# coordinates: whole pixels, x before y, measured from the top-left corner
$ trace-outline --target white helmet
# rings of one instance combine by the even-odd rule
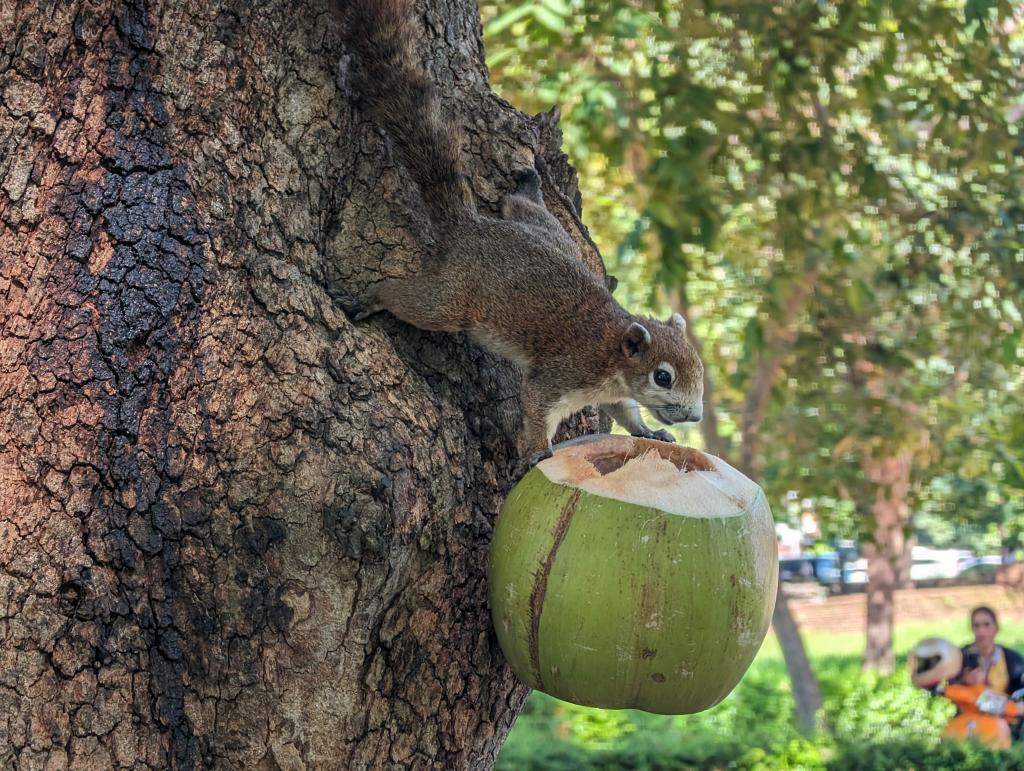
[[[951,642],[941,638],[926,638],[915,645],[909,654],[908,661],[913,686],[924,688],[930,688],[957,675],[962,669],[963,659],[961,649]]]

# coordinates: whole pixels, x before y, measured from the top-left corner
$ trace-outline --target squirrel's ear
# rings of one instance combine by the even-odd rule
[[[677,313],[673,313],[668,320],[668,325],[681,331],[685,330],[686,326],[685,320],[681,314]]]
[[[641,324],[633,321],[624,333],[621,343],[622,350],[625,355],[629,357],[633,357],[646,351],[651,342],[651,336],[648,330]]]

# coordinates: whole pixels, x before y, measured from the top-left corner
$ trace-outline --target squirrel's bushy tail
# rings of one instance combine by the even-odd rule
[[[409,170],[418,184],[432,220],[453,220],[466,213],[471,204],[462,170],[459,137],[454,122],[444,116],[434,87],[417,56],[415,42],[416,37],[411,0],[340,0],[347,22],[349,44],[355,49],[360,61],[356,83],[364,109],[388,131],[397,157]]]

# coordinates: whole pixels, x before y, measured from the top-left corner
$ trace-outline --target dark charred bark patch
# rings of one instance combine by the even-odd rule
[[[339,547],[344,555],[356,560],[367,559],[382,559],[386,552],[387,536],[378,517],[374,516],[375,512],[369,512],[365,509],[361,510],[356,506],[340,507],[335,506],[325,509],[323,516],[324,526],[327,532],[337,540]]]
[[[115,760],[110,739],[116,726],[131,717],[137,732],[151,726],[152,752],[143,754],[154,766],[199,767],[201,761],[194,728],[184,706],[187,656],[182,643],[201,645],[181,624],[195,595],[182,592],[180,545],[183,535],[163,500],[170,481],[168,437],[173,423],[170,383],[191,365],[206,270],[206,238],[189,185],[168,151],[167,114],[151,80],[159,65],[148,52],[151,22],[142,4],[132,4],[111,15],[108,26],[95,27],[89,48],[64,51],[46,82],[67,91],[46,96],[59,115],[52,148],[36,143],[38,228],[27,229],[6,217],[5,244],[13,234],[46,264],[46,279],[34,281],[5,257],[4,273],[23,289],[3,321],[24,323],[28,330],[3,378],[14,383],[19,371],[51,373],[53,388],[29,397],[25,404],[39,419],[35,443],[23,434],[6,435],[5,465],[35,457],[35,473],[48,480],[35,499],[37,516],[47,498],[51,519],[34,532],[40,547],[57,538],[51,569],[63,579],[55,603],[42,594],[26,620],[55,628],[47,638],[33,638],[41,651],[62,652],[57,674],[66,678],[91,663],[101,682],[108,672],[126,673],[144,687],[120,695],[125,712],[97,737],[90,754]],[[33,739],[73,759],[83,748],[60,732]],[[36,709],[30,693],[15,708],[15,714]],[[102,693],[121,693],[114,685]],[[20,539],[30,549],[32,537]]]

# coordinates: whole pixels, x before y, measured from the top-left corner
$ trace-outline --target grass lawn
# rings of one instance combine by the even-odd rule
[[[954,617],[948,621],[905,624],[897,626],[894,635],[894,651],[902,662],[910,648],[917,642],[926,637],[944,637],[959,645],[967,644],[972,638],[965,612],[961,617]],[[805,646],[813,666],[816,661],[830,656],[861,657],[864,651],[865,635],[863,628],[842,633],[816,633],[812,630],[803,630]],[[1013,620],[1005,620],[1000,622],[1000,630],[997,638],[998,642],[1024,653],[1024,622]],[[770,659],[781,659],[781,651],[773,634],[769,633],[755,662]]]

